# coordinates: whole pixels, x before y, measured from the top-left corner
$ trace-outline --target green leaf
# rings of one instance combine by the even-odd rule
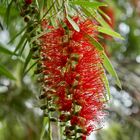
[[[114,37],[124,40],[124,39],[120,34],[116,32],[111,29],[99,26],[98,27],[98,31],[100,32],[111,36]]]
[[[27,39],[22,46],[21,50],[18,55],[21,56],[26,46],[27,42]]]
[[[49,32],[51,31],[49,30],[48,28],[46,32],[46,30],[40,33],[34,37],[32,37],[30,43],[32,43],[39,38],[44,35],[48,33]]]
[[[89,17],[94,18],[93,14],[88,11],[87,9],[82,6],[82,10],[85,14],[86,15],[87,15],[88,19]]]
[[[26,30],[27,26],[26,26],[22,29],[21,30],[21,31],[14,36],[8,43],[9,45],[11,43],[20,35]]]
[[[110,29],[111,28],[102,17],[97,11],[89,9],[87,9],[83,7],[82,6],[82,11],[89,17],[93,18],[94,19],[95,18],[102,26]]]
[[[26,69],[32,57],[33,52],[31,51],[30,51],[26,59],[23,69],[23,76],[24,74]]]
[[[103,64],[105,68],[109,73],[110,74],[111,74],[114,79],[115,79],[116,83],[118,86],[118,87],[122,88],[121,85],[120,81],[117,74],[110,61],[106,55],[105,53],[102,54],[103,60]]]
[[[108,96],[106,96],[106,100],[108,100],[109,97],[109,100],[111,96],[109,83],[107,77],[105,73],[103,75],[103,82],[104,82],[107,93]]]
[[[34,62],[25,72],[24,75],[26,75],[35,65],[39,62],[38,61]]]
[[[74,20],[67,15],[67,18],[70,23],[77,32],[81,31],[80,30],[79,26],[76,24]]]
[[[46,117],[44,117],[43,122],[42,130],[41,131],[40,140],[43,140],[43,138],[45,134],[46,130],[46,125],[47,127],[49,123],[49,119]]]
[[[106,22],[100,15],[101,14],[98,14],[97,10],[96,12],[93,10],[87,9],[83,7],[82,6],[82,10],[85,14],[86,15],[91,18],[94,19],[95,19],[104,27],[109,30],[112,30],[113,31],[111,28]]]
[[[10,15],[11,11],[10,13],[12,5],[13,1],[13,0],[9,3],[9,4],[6,11],[5,20],[8,26],[9,22],[9,19]]]
[[[2,44],[0,42],[0,53],[2,53],[10,55],[17,55],[15,53],[8,49]]]
[[[86,35],[86,36],[89,40],[99,51],[103,51],[104,50],[102,46],[96,39],[92,37],[87,34]]]
[[[37,8],[39,8],[39,4],[38,0],[35,0]]]
[[[21,47],[25,45],[26,39],[26,32],[21,38],[14,51],[16,53]]]
[[[99,13],[95,13],[94,17],[103,27],[111,29],[111,27],[109,25],[102,17]]]
[[[17,79],[12,75],[12,73],[7,70],[4,66],[0,64],[0,74],[3,75],[12,80],[13,80]]]
[[[43,17],[44,11],[44,5],[48,3],[47,2],[46,0],[41,0],[43,1],[38,1],[39,5],[40,13],[40,17]]]
[[[70,3],[73,3],[71,4],[78,5],[91,8],[96,8],[96,9],[101,6],[108,6],[104,3],[100,2],[95,2],[97,1],[92,2],[80,0],[76,1]]]
[[[111,18],[103,11],[100,9],[98,9],[99,13],[105,17],[105,18],[111,22]]]
[[[100,32],[111,36],[114,37],[124,40],[124,38],[118,33],[112,30],[111,28],[104,20],[98,13],[92,10],[93,11],[90,11],[84,8],[82,8],[83,12],[89,17],[94,18],[103,26],[101,27],[102,26],[98,26],[98,31]]]

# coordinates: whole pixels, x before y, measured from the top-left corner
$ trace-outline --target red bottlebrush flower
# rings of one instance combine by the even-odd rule
[[[25,3],[29,5],[30,4],[32,3],[32,0],[25,0]]]
[[[78,116],[72,116],[71,119],[71,124],[72,126],[77,124],[77,123],[79,120]]]
[[[60,98],[58,103],[60,107],[60,109],[58,110],[63,111],[70,111],[72,107],[72,100],[68,99],[65,99],[61,98],[61,100]]]
[[[43,68],[43,72],[44,78],[43,87],[46,87],[47,91],[46,96],[52,96],[51,105],[57,106],[57,111],[61,113],[66,115],[60,115],[59,118],[62,122],[68,121],[72,124],[70,125],[79,127],[82,131],[81,138],[84,140],[86,139],[86,135],[89,135],[93,130],[97,128],[104,114],[103,112],[104,108],[105,102],[103,102],[105,90],[104,83],[102,79],[102,74],[103,76],[104,71],[102,67],[102,60],[100,57],[100,53],[88,40],[85,35],[87,34],[95,38],[97,38],[96,24],[90,20],[83,20],[83,21],[76,17],[75,20],[79,26],[80,32],[75,31],[67,20],[65,22],[69,29],[68,31],[64,31],[66,30],[60,26],[57,29],[44,22],[43,24],[43,28],[47,27],[51,30],[40,38],[41,42],[41,49],[40,53],[41,61]],[[69,117],[64,118],[68,115]],[[52,91],[50,94],[50,90]]]

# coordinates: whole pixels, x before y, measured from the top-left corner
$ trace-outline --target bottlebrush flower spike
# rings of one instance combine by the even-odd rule
[[[50,31],[44,35],[40,38],[41,42],[41,49],[40,54],[43,71],[43,81],[44,97],[48,98],[51,97],[51,102],[47,105],[55,106],[60,115],[58,117],[65,125],[64,131],[67,138],[80,138],[85,140],[87,135],[89,135],[93,130],[97,129],[104,115],[105,101],[104,97],[105,91],[104,83],[102,78],[104,71],[102,65],[102,60],[100,56],[100,52],[89,42],[85,35],[87,34],[95,38],[97,38],[96,24],[90,20],[81,20],[80,18],[74,17],[75,22],[79,25],[80,32],[75,31],[67,20],[64,21],[67,26],[69,30],[64,29],[62,26],[55,28],[51,26],[46,22],[43,22],[43,27]],[[74,128],[75,129],[69,129]]]

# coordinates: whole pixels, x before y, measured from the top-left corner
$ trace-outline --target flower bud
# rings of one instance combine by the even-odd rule
[[[67,126],[66,129],[73,130],[75,129],[75,126]]]
[[[45,93],[41,95],[40,94],[39,99],[45,99],[43,98],[47,97],[47,93]]]
[[[32,54],[32,59],[39,59],[40,58],[38,54],[34,54],[33,56]]]
[[[30,21],[30,17],[29,16],[25,16],[24,19],[25,22],[29,22]]]
[[[43,105],[39,108],[43,110],[47,109],[47,105]]]
[[[72,130],[66,129],[64,133],[64,135],[66,135],[68,137],[74,136],[74,132]]]
[[[42,73],[42,68],[38,69],[37,68],[34,72],[34,74],[38,74]]]
[[[22,17],[23,17],[27,14],[25,14],[25,10],[21,10],[20,15]]]
[[[52,112],[56,111],[57,110],[53,107],[50,107],[48,110]]]
[[[73,60],[77,62],[78,61],[80,56],[78,55],[80,54],[72,53],[71,56],[71,60]]]
[[[38,13],[38,9],[36,7],[32,7],[32,14]]]
[[[83,129],[77,129],[76,132],[79,133],[84,133]]]
[[[32,50],[30,51],[35,52],[39,49],[38,46],[35,46],[30,49]]]
[[[52,117],[51,119],[50,117],[50,121],[55,122],[57,122],[57,119]]]

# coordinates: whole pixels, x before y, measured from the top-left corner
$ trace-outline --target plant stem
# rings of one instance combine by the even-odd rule
[[[50,118],[49,116],[48,127],[48,134],[49,140],[52,140],[52,136],[51,125]]]

